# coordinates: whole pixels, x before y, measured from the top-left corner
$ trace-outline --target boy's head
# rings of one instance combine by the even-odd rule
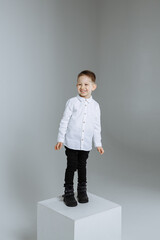
[[[83,71],[78,74],[77,81],[77,86],[76,84],[78,92],[81,97],[88,98],[91,96],[92,92],[93,91],[95,90],[97,86],[95,82],[96,80],[96,75],[92,72],[88,70],[85,70]]]

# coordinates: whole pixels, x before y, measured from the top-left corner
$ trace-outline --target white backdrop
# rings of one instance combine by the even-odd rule
[[[55,0],[4,1],[0,0],[0,88],[1,126],[0,130],[1,140],[1,165],[0,169],[1,209],[0,229],[2,238],[8,240],[36,240],[36,202],[62,194],[64,173],[66,163],[64,150],[57,152],[53,150],[56,142],[59,124],[64,108],[67,99],[76,95],[76,78],[78,73],[86,68],[96,72],[98,88],[92,95],[100,103],[102,114],[102,137],[105,154],[101,157],[94,148],[91,152],[88,162],[88,190],[94,193],[121,204],[123,209],[123,240],[157,239],[160,235],[158,226],[160,211],[159,202],[160,198],[159,187],[160,152],[159,148],[160,136],[159,131],[160,123],[159,72],[160,52],[159,48],[160,36],[160,18],[159,14],[160,2],[155,0],[140,1],[112,0],[101,1]]]

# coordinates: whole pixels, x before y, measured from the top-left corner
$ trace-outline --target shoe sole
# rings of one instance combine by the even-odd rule
[[[78,198],[78,202],[81,203],[88,203],[90,201],[88,200],[79,200]]]
[[[66,204],[66,202],[64,200],[65,205],[69,207],[73,207],[77,206],[77,203],[71,204],[73,205]]]

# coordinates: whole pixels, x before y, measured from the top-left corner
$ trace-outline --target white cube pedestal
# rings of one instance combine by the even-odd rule
[[[121,240],[121,206],[113,202],[109,201],[105,199],[92,194],[88,192],[89,199],[89,203],[82,204],[78,203],[77,207],[67,207],[64,203],[61,198],[54,198],[39,202],[38,203],[37,233],[37,240]]]

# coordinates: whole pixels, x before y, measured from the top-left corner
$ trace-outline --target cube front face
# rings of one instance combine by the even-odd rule
[[[58,213],[44,206],[39,204],[38,207],[37,229],[37,240],[74,240],[74,223],[73,221]]]
[[[104,212],[91,216],[88,217],[84,219],[78,220],[75,223],[75,236],[74,240],[101,240],[121,240],[121,207],[118,207],[105,212]]]

